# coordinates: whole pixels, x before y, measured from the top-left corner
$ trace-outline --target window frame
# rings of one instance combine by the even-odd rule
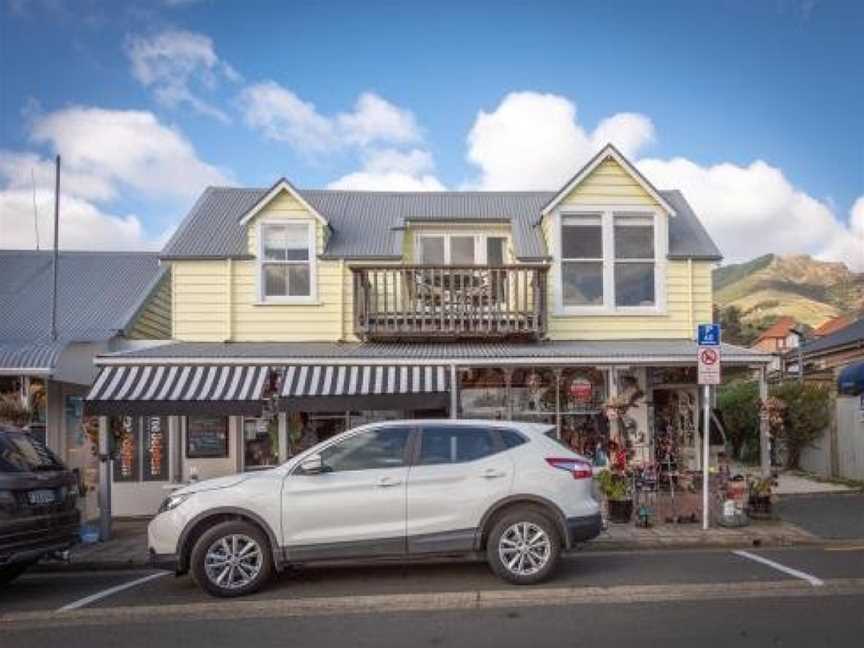
[[[257,270],[256,275],[258,304],[312,304],[317,303],[317,245],[316,236],[317,226],[316,222],[306,219],[271,218],[259,221],[256,226],[257,242]],[[275,260],[266,260],[264,253],[264,231],[269,226],[284,226],[286,225],[304,225],[307,229],[307,246],[309,257],[307,261]],[[266,295],[265,288],[264,269],[265,265],[302,265],[308,263],[309,271],[309,295]]]
[[[560,316],[577,315],[654,316],[666,315],[666,278],[668,229],[666,214],[661,209],[637,205],[581,205],[555,210],[554,215],[554,251],[553,270],[555,274],[554,289],[555,314]],[[615,287],[615,252],[614,229],[616,216],[651,217],[654,237],[654,281],[655,303],[651,306],[624,306],[616,304]],[[563,229],[567,221],[587,217],[595,218],[599,215],[601,219],[603,252],[603,303],[598,305],[568,305],[564,303],[564,272],[562,255]],[[642,263],[649,263],[648,259],[638,261]]]
[[[482,461],[500,454],[510,449],[502,439],[499,426],[490,427],[486,430],[492,438],[493,452],[469,461],[451,462],[446,462],[427,464],[421,463],[421,455],[423,447],[424,433],[428,430],[433,430],[446,427],[467,428],[471,429],[482,428],[487,429],[480,425],[463,425],[450,423],[445,420],[440,423],[417,425],[415,429],[416,440],[414,444],[411,460],[411,467],[426,468],[442,466],[458,466]]]
[[[371,468],[349,471],[326,471],[321,474],[338,474],[346,472],[361,472],[372,470],[406,469],[413,465],[415,454],[415,447],[417,443],[418,426],[395,421],[382,424],[373,424],[339,434],[312,449],[306,450],[290,460],[295,462],[288,475],[307,476],[302,469],[301,465],[304,459],[315,454],[319,455],[333,447],[351,440],[360,435],[377,432],[388,429],[395,428],[406,429],[408,434],[403,452],[404,463],[400,466]]]
[[[491,232],[472,230],[461,231],[457,230],[444,231],[435,229],[422,229],[414,233],[414,258],[420,265],[428,265],[423,259],[422,250],[422,238],[444,238],[444,266],[453,265],[452,258],[451,238],[474,238],[474,263],[469,265],[483,266],[488,265],[488,239],[503,239],[503,259],[506,266],[509,262],[511,239],[509,232],[504,231],[496,232]]]

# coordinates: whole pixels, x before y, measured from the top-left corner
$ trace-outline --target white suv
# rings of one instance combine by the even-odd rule
[[[274,572],[291,565],[325,560],[483,554],[496,574],[515,584],[539,583],[554,570],[562,550],[597,536],[602,525],[598,505],[591,495],[592,465],[556,441],[551,426],[517,422],[439,419],[391,421],[362,426],[327,440],[274,469],[204,481],[177,491],[166,499],[147,531],[152,564],[183,574],[190,571],[200,586],[217,596],[236,596],[258,590]]]

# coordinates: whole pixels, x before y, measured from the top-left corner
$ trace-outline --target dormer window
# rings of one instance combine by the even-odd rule
[[[313,222],[300,222],[281,221],[261,223],[259,229],[260,252],[259,250],[260,296],[262,301],[308,302],[313,297],[314,285],[315,228]]]
[[[591,212],[564,212],[560,214],[560,307],[564,312],[576,314],[633,313],[660,313],[663,309],[665,241],[665,227],[659,213],[610,208],[602,208]]]

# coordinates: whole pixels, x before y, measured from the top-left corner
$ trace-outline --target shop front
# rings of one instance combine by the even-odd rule
[[[166,492],[182,483],[275,466],[309,446],[355,426],[388,419],[446,417],[530,421],[547,424],[562,443],[590,459],[599,472],[608,466],[660,491],[676,491],[678,510],[689,511],[686,501],[701,472],[700,392],[696,384],[695,345],[687,340],[672,349],[668,342],[644,341],[640,344],[552,343],[529,345],[317,345],[305,353],[301,345],[272,345],[229,356],[225,345],[208,345],[209,357],[196,345],[194,358],[183,356],[181,343],[169,357],[158,357],[159,349],[100,357],[101,371],[87,399],[87,412],[104,417],[113,446],[113,515],[151,515]],[[764,357],[744,349],[727,347],[724,360],[730,365],[762,368]],[[712,439],[714,467],[721,458],[722,438]],[[244,345],[226,347],[236,352]]]

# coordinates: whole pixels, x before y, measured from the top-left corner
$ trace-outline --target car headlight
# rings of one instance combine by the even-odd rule
[[[179,494],[175,495],[171,495],[164,499],[158,510],[159,513],[163,513],[174,509],[179,506],[191,496],[191,494]]]

